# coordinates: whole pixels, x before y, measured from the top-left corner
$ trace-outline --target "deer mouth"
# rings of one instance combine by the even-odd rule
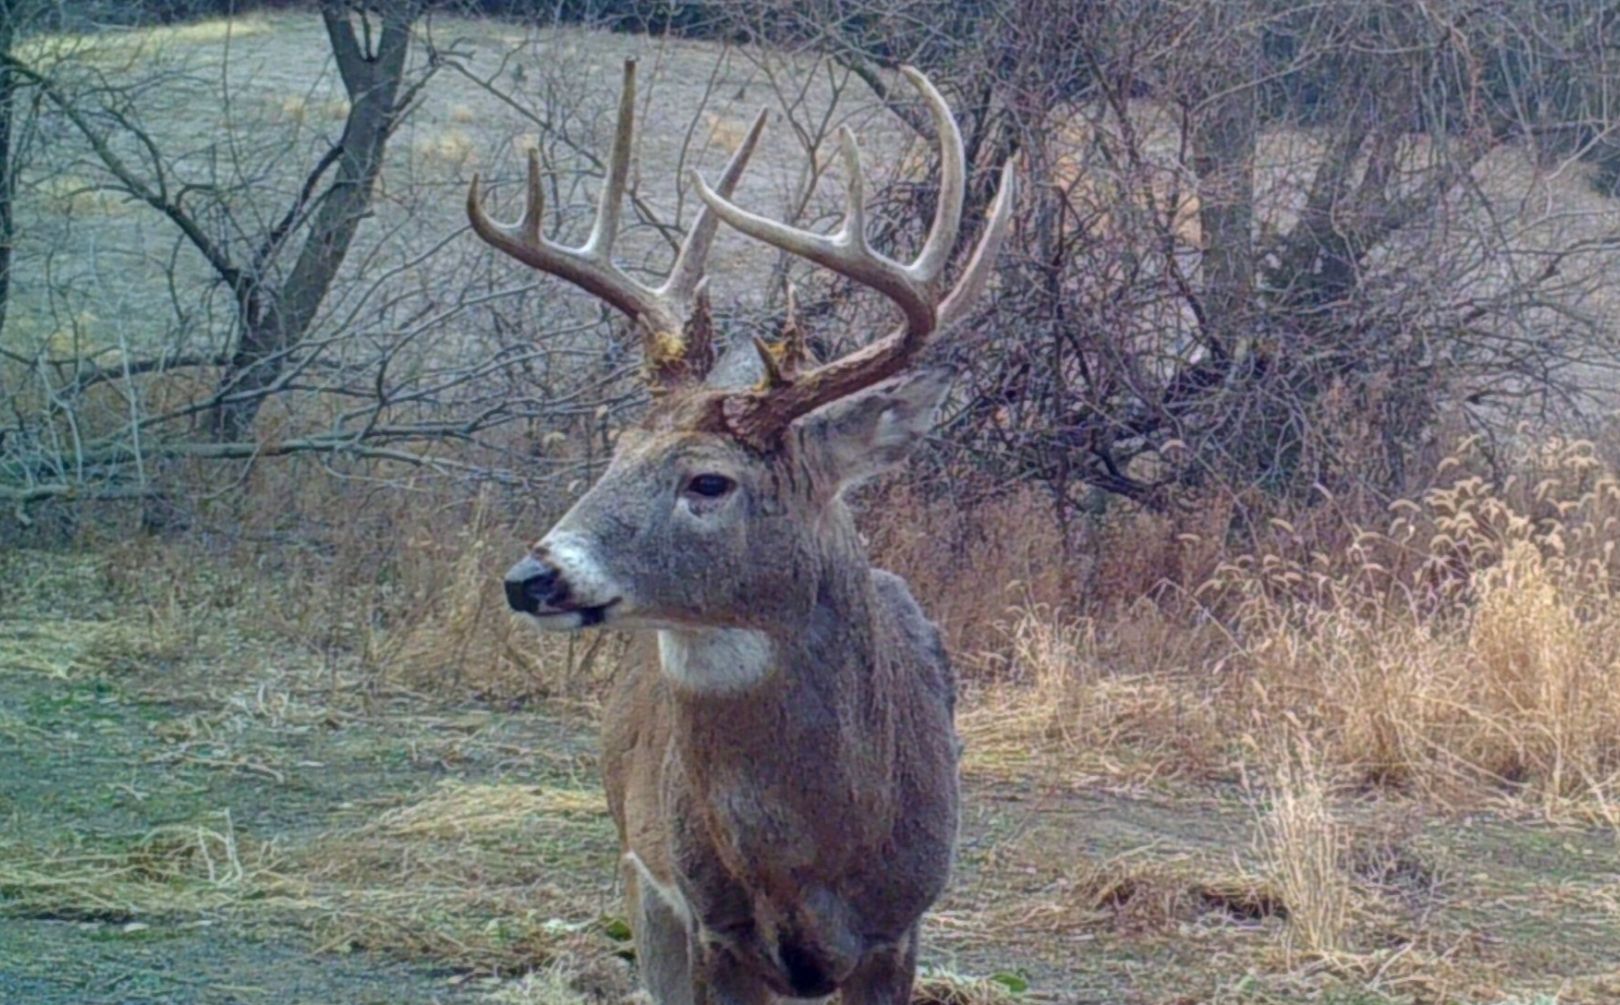
[[[537,626],[547,629],[575,629],[593,627],[603,624],[611,611],[621,603],[622,598],[615,598],[605,603],[597,605],[574,605],[537,611],[527,615]]]

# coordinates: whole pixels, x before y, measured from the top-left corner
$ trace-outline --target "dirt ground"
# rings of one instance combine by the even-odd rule
[[[617,1000],[631,987],[612,873],[612,836],[597,784],[588,708],[492,708],[367,689],[334,661],[241,626],[253,593],[182,611],[130,604],[100,558],[29,552],[5,557],[0,574],[0,1001],[38,1003],[236,1003],[557,1001],[523,995],[526,969],[563,966],[586,1000]],[[961,869],[926,931],[929,967],[1027,987],[1009,999],[1036,1002],[1620,1002],[1620,861],[1612,831],[1428,811],[1370,799],[1343,809],[1356,824],[1364,952],[1306,964],[1288,954],[1287,912],[1255,866],[1254,807],[1238,781],[1125,786],[1042,767],[992,764],[969,756]]]

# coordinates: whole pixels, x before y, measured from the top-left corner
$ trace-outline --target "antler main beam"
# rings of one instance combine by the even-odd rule
[[[539,154],[531,149],[528,158],[526,198],[522,215],[515,224],[496,223],[483,208],[478,175],[473,176],[466,202],[470,226],[485,242],[524,264],[572,283],[641,324],[647,345],[649,373],[672,372],[688,348],[684,332],[702,294],[706,260],[720,219],[705,204],[681,244],[668,278],[655,288],[631,278],[613,262],[612,252],[618,231],[635,136],[635,60],[625,60],[614,139],[592,229],[584,243],[572,247],[549,240],[543,233],[544,192]],[[718,188],[727,198],[736,187],[755,148],[769,112],[762,110],[722,172]]]
[[[847,128],[840,131],[840,146],[847,174],[844,221],[837,234],[823,235],[796,228],[742,209],[730,201],[729,193],[710,189],[694,171],[696,189],[706,205],[731,227],[792,255],[808,259],[881,293],[897,305],[906,319],[899,329],[874,343],[790,381],[775,379],[768,388],[742,395],[727,404],[732,429],[756,444],[767,445],[796,417],[896,374],[913,360],[934,331],[962,317],[986,285],[1010,220],[1016,180],[1010,160],[1002,169],[999,188],[982,235],[960,279],[947,294],[943,289],[944,275],[959,233],[966,183],[966,158],[958,126],[944,98],[923,74],[909,66],[901,69],[930,108],[940,143],[941,179],[937,211],[924,245],[914,262],[902,264],[873,249],[866,238],[864,193],[859,150],[853,135]]]

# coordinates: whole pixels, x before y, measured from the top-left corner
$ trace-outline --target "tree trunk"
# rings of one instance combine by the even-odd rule
[[[12,154],[14,104],[17,87],[17,78],[8,62],[0,58],[0,335],[4,332],[9,306],[10,281],[15,231],[13,201],[15,189],[15,175]],[[9,56],[15,38],[17,13],[11,0],[0,0],[0,56]]]
[[[242,307],[240,339],[220,382],[214,417],[214,435],[220,442],[246,439],[267,394],[285,371],[290,356],[305,336],[346,255],[363,217],[367,214],[398,109],[413,17],[406,4],[388,5],[383,16],[383,28],[374,53],[362,50],[345,5],[328,0],[321,8],[331,45],[351,106],[335,161],[336,177],[321,195],[297,258],[285,282],[273,290],[258,284],[258,276],[245,281],[256,285],[236,291]]]
[[[1254,287],[1253,224],[1258,95],[1256,84],[1260,52],[1257,28],[1242,21],[1252,14],[1248,6],[1215,4],[1208,7],[1205,18],[1215,57],[1206,69],[1201,89],[1204,107],[1196,120],[1190,139],[1198,185],[1201,226],[1204,238],[1202,295],[1207,341],[1217,358],[1228,358],[1247,330]]]

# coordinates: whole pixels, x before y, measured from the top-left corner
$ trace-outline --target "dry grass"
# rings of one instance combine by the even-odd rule
[[[1321,555],[1304,561],[1260,560],[1229,566],[1219,586],[1243,597],[1234,611],[1251,675],[1247,697],[1257,719],[1294,715],[1314,732],[1325,757],[1373,783],[1414,788],[1441,799],[1490,792],[1532,803],[1549,816],[1587,815],[1620,825],[1613,803],[1620,788],[1620,664],[1616,628],[1620,623],[1620,579],[1615,578],[1613,534],[1620,508],[1620,482],[1597,467],[1589,444],[1565,444],[1534,460],[1551,469],[1531,484],[1494,493],[1473,477],[1396,507],[1397,517],[1384,533],[1368,533],[1337,563]]]
[[[162,915],[214,912],[241,905],[245,900],[284,895],[292,890],[273,849],[238,837],[227,811],[206,824],[164,826],[147,833],[125,848],[113,849],[69,845],[44,849],[17,846],[0,848],[0,894],[9,913],[60,918],[129,922]]]
[[[1450,1002],[1496,1000],[1515,984],[1510,964],[1466,934],[1444,934],[1427,920],[1437,897],[1428,866],[1402,846],[1364,832],[1346,813],[1358,793],[1418,800],[1444,810],[1488,808],[1565,823],[1620,825],[1615,801],[1620,789],[1620,576],[1614,541],[1620,525],[1620,482],[1589,443],[1554,441],[1528,450],[1515,464],[1518,475],[1495,487],[1471,472],[1467,444],[1448,466],[1450,482],[1392,508],[1386,521],[1315,511],[1275,522],[1251,553],[1229,555],[1166,521],[1134,550],[1167,573],[1147,603],[1131,558],[1098,558],[1089,581],[1105,588],[1063,603],[1016,606],[984,658],[967,662],[973,692],[961,715],[969,776],[1111,786],[1260,778],[1254,845],[1245,863],[1169,850],[1080,860],[1039,896],[997,913],[994,929],[1102,933],[1132,941],[1204,931],[1226,919],[1268,935],[1221,936],[1218,942],[1266,993],[1285,999],[1343,993],[1376,1001]],[[1492,917],[1503,908],[1482,888],[1451,903]],[[1595,1000],[1584,979],[1564,985],[1572,1000]],[[993,558],[984,571],[993,581],[1001,575]]]
[[[75,620],[51,622],[0,621],[0,664],[9,670],[27,672],[62,680],[140,665],[160,665],[183,654],[187,638],[178,622],[164,619],[144,625],[139,622]]]
[[[1061,607],[1073,584],[1073,571],[1061,560],[1066,551],[1061,529],[1035,490],[1021,491],[967,509],[953,499],[931,498],[902,482],[890,486],[870,501],[866,520],[873,563],[903,574],[941,627],[950,650],[973,663],[994,646],[1013,610],[1035,603]]]
[[[239,39],[264,34],[273,30],[273,22],[264,14],[250,14],[237,17],[208,19],[181,24],[152,27],[135,31],[116,33],[113,38],[131,43],[138,37],[148,44],[165,44],[199,45],[220,43],[232,38]]]
[[[1208,644],[1149,605],[1141,603],[1106,626],[1094,619],[1066,616],[1038,606],[1018,611],[1007,634],[1003,654],[1008,666],[1003,682],[985,689],[963,714],[962,730],[968,742],[966,769],[994,774],[1018,773],[1024,766],[1054,757],[1075,780],[1087,774],[1143,781],[1191,772],[1210,774],[1220,769],[1227,758],[1226,739],[1212,693],[1205,691],[1181,669],[1197,663],[1197,651]]]
[[[1329,957],[1344,950],[1356,897],[1346,863],[1349,851],[1346,830],[1338,820],[1315,754],[1306,741],[1297,741],[1290,752],[1275,760],[1281,761],[1260,820],[1259,843],[1262,861],[1283,903],[1288,904],[1285,951],[1317,958]]]
[[[323,119],[329,122],[343,122],[351,112],[351,104],[347,98],[337,97],[312,102],[309,96],[300,94],[270,99],[272,117],[278,121],[302,124],[314,119]]]
[[[417,136],[411,145],[412,160],[435,170],[461,170],[476,164],[478,160],[478,143],[463,129],[451,128],[441,132]]]
[[[561,958],[541,969],[528,972],[515,980],[497,987],[486,998],[492,1005],[590,1005],[591,1000],[579,988],[579,976],[571,959]]]
[[[122,216],[132,211],[135,205],[129,197],[104,185],[74,175],[60,175],[42,181],[35,189],[50,212],[70,217],[100,216],[105,217]]]
[[[625,653],[624,639],[599,632],[564,636],[538,633],[512,616],[496,587],[499,571],[513,559],[515,535],[500,530],[487,494],[475,502],[468,524],[454,537],[455,547],[446,551],[449,572],[422,570],[422,588],[410,616],[391,630],[368,637],[365,661],[385,679],[425,692],[471,692],[487,698],[548,697],[575,700],[589,697]]]
[[[1454,483],[1395,506],[1388,525],[1301,530],[1294,522],[1274,521],[1275,537],[1255,552],[1218,562],[1201,582],[1156,592],[1154,602],[1093,594],[1068,605],[1030,602],[1013,611],[985,658],[968,662],[969,677],[990,680],[963,715],[970,768],[1006,775],[1036,769],[1140,781],[1168,777],[1226,778],[1248,761],[1275,770],[1254,740],[1282,722],[1295,722],[1328,770],[1352,783],[1421,793],[1442,802],[1505,801],[1555,817],[1620,821],[1620,574],[1613,538],[1620,521],[1620,482],[1597,460],[1590,444],[1560,442],[1521,460],[1522,475],[1497,491],[1459,469]],[[1177,534],[1194,557],[1180,568],[1195,569],[1207,563],[1206,537]],[[990,561],[978,573],[993,582],[1022,573]],[[1311,543],[1324,538],[1351,542],[1328,551]],[[980,609],[973,631],[981,636],[989,613]],[[924,573],[937,579],[942,572],[923,561]]]
[[[415,801],[368,813],[365,822],[329,834],[296,856],[313,902],[319,905],[314,926],[327,949],[368,949],[406,958],[431,958],[475,972],[517,974],[558,959],[561,953],[603,957],[603,943],[598,930],[602,893],[611,875],[604,796],[597,790],[573,790],[505,784],[447,784]]]
[[[1290,916],[1290,905],[1282,889],[1258,868],[1224,857],[1213,857],[1149,845],[1101,858],[1067,863],[1042,895],[998,911],[993,925],[1025,927],[1058,937],[1101,931],[1131,937],[1172,936],[1194,925],[1275,929]]]
[[[57,61],[68,56],[109,70],[133,67],[175,49],[190,49],[223,46],[239,40],[269,33],[274,29],[274,20],[263,14],[249,14],[236,17],[207,19],[189,23],[105,32],[39,35],[19,43],[14,54],[24,62],[35,64]]]
[[[918,975],[911,1001],[913,1005],[1013,1005],[1019,999],[1006,983],[991,977],[976,977],[959,974],[948,970],[924,968]]]
[[[367,832],[396,839],[422,838],[444,840],[505,832],[526,825],[539,823],[549,816],[603,817],[607,811],[604,794],[598,789],[571,789],[503,784],[475,784],[447,781],[432,795],[416,803],[385,811],[367,826]]]
[[[702,114],[702,123],[708,142],[729,154],[734,153],[746,137],[751,123],[746,119],[729,116],[710,110],[705,110]]]

